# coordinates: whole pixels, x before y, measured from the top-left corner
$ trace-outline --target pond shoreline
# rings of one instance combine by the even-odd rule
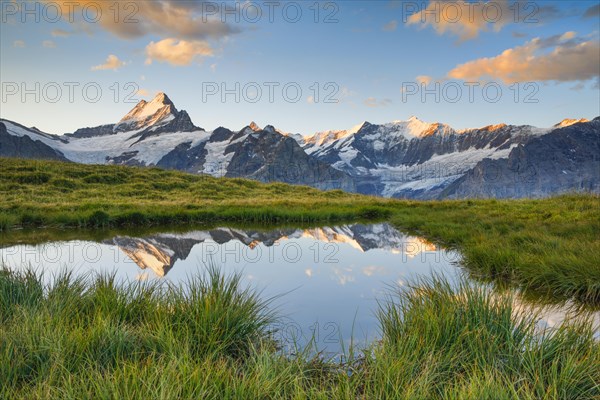
[[[214,268],[189,279],[183,292],[179,289],[157,290],[152,284],[138,282],[125,287],[115,286],[110,277],[100,277],[89,285],[67,276],[57,277],[52,290],[45,292],[40,278],[30,274],[0,273],[0,396],[10,398],[78,398],[109,393],[114,397],[179,398],[218,398],[226,391],[230,397],[255,398],[324,397],[328,398],[469,397],[542,398],[546,396],[591,399],[599,396],[600,342],[594,340],[592,328],[587,323],[569,323],[550,335],[535,334],[532,316],[515,317],[511,296],[496,297],[493,302],[487,289],[465,283],[454,289],[441,278],[422,279],[407,290],[391,290],[377,313],[383,336],[381,340],[364,349],[348,349],[343,364],[305,351],[282,354],[267,327],[278,318],[269,311],[269,301],[260,300],[256,291],[240,287],[240,276],[223,276]]]

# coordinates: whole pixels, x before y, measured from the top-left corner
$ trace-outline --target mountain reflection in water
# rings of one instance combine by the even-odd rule
[[[233,256],[236,251],[240,253],[238,260],[244,258],[256,261],[258,255],[244,256],[250,250],[256,250],[260,244],[270,249],[292,239],[307,239],[324,243],[347,245],[361,252],[378,249],[413,258],[424,252],[437,252],[436,246],[421,238],[406,236],[388,224],[363,225],[356,224],[343,226],[308,229],[280,229],[267,232],[226,228],[219,228],[207,231],[195,231],[182,234],[160,234],[139,238],[120,236],[104,241],[104,244],[116,246],[143,270],[152,270],[157,277],[165,277],[178,261],[187,259],[195,246],[202,243],[214,243],[220,246],[207,246],[202,253],[202,263],[219,262],[225,252]],[[332,255],[335,250],[330,246]]]
[[[240,273],[245,283],[261,291],[261,296],[278,299],[273,305],[281,317],[280,338],[283,343],[306,343],[316,334],[318,348],[336,352],[350,343],[365,343],[378,338],[378,322],[373,313],[392,286],[401,287],[410,284],[416,278],[442,274],[452,285],[464,276],[458,252],[439,248],[421,238],[405,235],[388,223],[368,225],[358,224],[308,229],[281,228],[268,231],[250,229],[220,228],[179,233],[164,233],[120,236],[98,241],[56,241],[34,246],[20,245],[0,249],[0,259],[9,268],[18,269],[31,267],[44,272],[44,279],[51,283],[53,274],[66,269],[78,276],[93,273],[114,274],[118,280],[157,280],[177,284],[203,272],[207,265],[216,265],[226,275]],[[567,305],[559,305],[538,307],[518,294],[514,298],[515,312],[523,311],[530,315],[534,312],[539,316],[539,327],[554,327],[580,314]],[[600,326],[600,312],[591,314],[595,326]]]

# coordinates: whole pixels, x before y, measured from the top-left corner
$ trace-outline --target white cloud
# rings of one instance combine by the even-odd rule
[[[71,35],[72,33],[62,29],[54,29],[51,33],[53,37],[67,37]]]
[[[149,97],[150,94],[148,90],[141,88],[143,89],[139,89],[136,93],[136,95],[143,97]]]
[[[597,38],[585,41],[577,38],[575,32],[566,32],[565,34],[543,39],[537,38],[525,43],[524,45],[509,49],[494,57],[477,59],[457,66],[447,74],[450,78],[468,81],[484,81],[497,78],[507,84],[519,82],[542,81],[554,81],[561,82],[590,80],[600,76],[598,65],[600,58],[600,43]]]
[[[406,22],[409,25],[416,25],[422,28],[430,26],[440,35],[447,34],[458,36],[461,41],[474,39],[482,32],[492,31],[499,32],[507,25],[517,23],[527,23],[531,24],[552,18],[561,17],[559,12],[554,5],[545,5],[537,6],[533,15],[527,11],[529,6],[525,1],[515,2],[504,0],[497,0],[486,2],[457,0],[431,0],[425,8],[418,8],[417,12],[409,16]],[[523,12],[516,14],[517,9]]]
[[[337,100],[337,104],[339,104],[346,103],[354,106],[355,104],[353,98],[358,95],[357,94],[356,92],[345,86],[344,86],[339,89],[339,91],[337,94],[333,96],[333,100]]]
[[[420,75],[416,77],[416,79],[417,83],[426,85],[426,86],[430,84],[433,80],[434,79],[430,76],[424,75]]]
[[[210,38],[221,38],[241,30],[221,21],[218,10],[214,16],[209,14],[203,1],[153,0],[131,0],[119,2],[110,1],[82,0],[75,2],[68,0],[43,0],[59,7],[64,20],[78,24],[82,23],[91,28],[101,28],[121,38],[133,39],[152,34],[161,36],[176,37],[189,40],[194,40]],[[85,8],[89,15],[88,19],[98,17],[98,21],[94,23],[86,22],[83,18]],[[214,7],[221,8],[220,3],[214,3]]]
[[[364,99],[364,104],[369,107],[375,108],[376,107],[385,107],[392,104],[392,100],[388,99],[383,99],[379,100],[373,97],[370,97],[365,100]]]
[[[388,23],[384,25],[382,29],[385,31],[390,32],[394,31],[397,29],[398,25],[398,21],[397,20],[393,20]]]
[[[165,62],[175,66],[186,66],[191,64],[195,59],[199,58],[212,56],[214,52],[210,45],[205,41],[192,41],[178,40],[174,38],[169,38],[156,42],[151,42],[146,48],[146,64],[149,65],[154,61]]]
[[[50,40],[44,40],[42,43],[43,47],[48,48],[55,48],[56,46],[55,42],[54,42]]]
[[[107,70],[111,70],[115,71],[128,64],[118,59],[120,58],[116,56],[111,54],[112,55],[109,55],[104,64],[99,65],[92,67],[92,71]]]
[[[18,48],[25,48],[26,46],[26,45],[25,41],[21,40],[15,40],[13,43],[13,47]]]

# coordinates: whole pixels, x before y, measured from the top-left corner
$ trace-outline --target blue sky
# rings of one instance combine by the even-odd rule
[[[195,124],[210,130],[222,125],[237,130],[254,120],[260,125],[271,124],[284,131],[306,134],[324,130],[349,128],[365,120],[376,123],[406,119],[414,115],[428,122],[441,121],[459,129],[501,123],[549,126],[565,118],[594,118],[600,114],[600,61],[598,1],[562,2],[516,2],[509,0],[476,3],[421,1],[358,1],[318,2],[319,16],[315,15],[314,2],[272,2],[272,22],[265,2],[240,2],[236,14],[217,9],[223,2],[141,1],[76,1],[71,15],[65,1],[21,2],[1,1],[0,45],[1,117],[57,134],[71,132],[80,127],[116,122],[142,98],[151,99],[159,90],[167,93],[179,109],[187,109]],[[240,102],[233,95],[207,94],[206,89],[227,87],[234,92],[238,82]],[[93,99],[96,86],[103,90],[96,103],[86,100],[82,89],[86,84]],[[296,103],[284,97],[285,84],[292,99],[300,87],[302,94]],[[292,23],[297,8],[303,10],[298,22]],[[252,23],[256,6],[264,13]],[[40,98],[22,92],[26,88],[38,93]],[[103,17],[93,22],[99,5]],[[69,98],[69,85],[73,86],[73,99]],[[266,82],[274,89],[272,100]],[[327,93],[334,102],[324,103]],[[34,11],[24,15],[23,7]],[[256,85],[263,93],[257,98]],[[130,13],[135,21],[125,21]]]

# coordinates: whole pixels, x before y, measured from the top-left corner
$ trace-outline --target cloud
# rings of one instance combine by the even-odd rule
[[[53,37],[67,37],[71,35],[73,33],[62,29],[54,29],[51,33]]]
[[[416,78],[417,83],[426,85],[426,86],[430,84],[433,80],[434,79],[430,76],[422,75],[418,76]]]
[[[430,26],[440,35],[449,34],[459,37],[460,41],[475,39],[482,32],[492,31],[499,32],[507,25],[514,23],[535,23],[552,18],[559,18],[559,13],[555,6],[540,6],[534,5],[535,9],[532,9],[531,2],[510,2],[506,0],[496,0],[488,2],[473,2],[461,0],[457,1],[439,0],[431,0],[426,7],[409,16],[406,21],[407,25],[418,25],[421,29]],[[521,10],[519,14],[514,10]]]
[[[174,38],[169,38],[156,42],[151,42],[146,48],[146,56],[147,54],[146,64],[149,65],[154,61],[165,62],[175,66],[185,66],[189,65],[196,59],[200,57],[205,57],[212,56],[214,52],[210,45],[205,41],[192,41],[178,40]]]
[[[25,41],[21,40],[15,40],[13,43],[13,47],[18,48],[25,48],[26,46],[26,45]]]
[[[315,103],[314,96],[311,95],[307,97],[307,103],[309,104],[313,104]]]
[[[333,96],[332,100],[339,105],[343,104],[347,104],[353,107],[356,107],[356,104],[353,99],[357,96],[357,92],[356,92],[345,86],[342,86],[337,93]]]
[[[215,73],[217,69],[218,64],[214,63],[210,65],[210,68],[213,73]]]
[[[109,55],[104,64],[98,65],[91,68],[92,71],[107,70],[111,70],[116,71],[127,64],[119,59],[117,56],[110,54],[112,55]]]
[[[370,97],[365,100],[364,99],[364,104],[369,107],[374,107],[372,108],[379,107],[385,107],[392,104],[392,100],[388,99],[385,99],[379,100],[373,97]]]
[[[584,19],[591,18],[598,18],[600,15],[600,4],[595,4],[597,5],[592,6],[586,10],[586,11],[583,16]]]
[[[585,87],[585,86],[584,82],[579,82],[574,86],[569,89],[575,91],[580,91],[584,89]]]
[[[544,81],[554,81],[558,82],[581,81],[597,78],[600,74],[598,64],[600,57],[600,41],[596,38],[588,41],[577,38],[575,32],[567,32],[562,35],[557,35],[547,38],[535,38],[521,46],[506,50],[499,55],[489,58],[481,58],[459,65],[448,73],[448,77],[468,81],[485,81],[491,79],[498,79],[507,84],[519,82]]]
[[[515,38],[524,38],[528,36],[528,35],[529,34],[515,31],[510,34]]]
[[[42,43],[43,47],[48,48],[55,48],[56,46],[55,42],[54,42],[50,40],[44,40]]]
[[[394,20],[393,20],[388,23],[384,25],[382,29],[385,31],[390,32],[392,32],[396,30],[398,26],[398,21]]]
[[[149,97],[150,94],[148,90],[144,89],[139,89],[136,93],[136,95],[143,97]]]
[[[167,0],[148,1],[144,0],[132,0],[120,2],[89,0],[80,0],[76,2],[69,0],[43,0],[59,7],[64,20],[76,24],[83,23],[91,27],[99,27],[121,38],[133,39],[152,34],[189,40],[196,40],[210,38],[220,38],[240,31],[238,27],[233,27],[221,20],[219,12],[214,13],[206,7],[208,2],[202,1],[191,2],[187,1]],[[220,3],[210,3],[211,7],[220,7]],[[236,16],[229,16],[234,21]],[[87,19],[82,19],[85,14]]]

